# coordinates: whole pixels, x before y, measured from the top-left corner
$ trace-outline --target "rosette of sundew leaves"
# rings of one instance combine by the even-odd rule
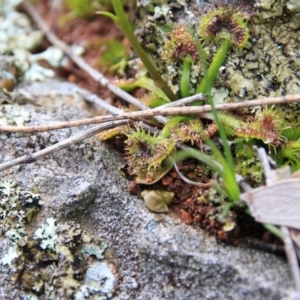
[[[191,149],[180,151],[174,157],[176,161],[182,160],[191,157],[203,162],[219,174],[222,179],[223,187],[229,200],[220,216],[224,218],[227,214],[230,208],[238,202],[240,197],[240,191],[237,182],[232,153],[226,136],[224,128],[218,115],[214,107],[211,94],[211,89],[220,69],[224,62],[231,46],[238,50],[243,48],[246,44],[249,37],[249,30],[247,25],[248,15],[241,12],[230,7],[221,7],[212,10],[202,17],[197,32],[199,39],[206,43],[214,43],[218,45],[217,52],[208,67],[205,58],[205,53],[200,42],[195,42],[200,55],[204,77],[196,89],[196,93],[202,93],[207,94],[208,100],[212,107],[213,117],[218,127],[220,136],[222,140],[225,154],[223,155],[212,141],[204,138],[205,142],[211,147],[215,159],[208,155],[197,150]]]
[[[156,182],[164,176],[169,171],[172,166],[168,164],[164,165],[164,161],[172,154],[176,151],[176,140],[172,138],[166,138],[163,131],[158,135],[152,135],[137,127],[127,134],[126,147],[128,165],[130,174],[134,175],[137,183],[148,184],[152,184]]]
[[[253,181],[258,181],[261,176],[257,176],[259,165],[252,148],[256,141],[261,141],[268,146],[279,165],[291,164],[293,172],[298,170],[300,166],[298,162],[300,157],[300,145],[299,141],[300,135],[300,130],[287,120],[283,111],[279,108],[264,108],[256,110],[254,118],[250,121],[246,122],[226,114],[218,114],[218,118],[225,127],[228,133],[239,138],[236,143],[237,169],[243,175],[247,175],[241,172],[244,168],[243,163],[247,163],[248,174],[256,174],[254,177],[250,176]],[[240,8],[235,9],[229,6],[229,8],[222,7],[212,10],[202,17],[198,30],[198,36],[205,44],[212,43],[220,45],[207,71],[206,75],[198,86],[197,92],[207,93],[211,87],[218,73],[219,69],[225,60],[230,48],[232,48],[236,51],[242,50],[247,44],[250,35],[247,23],[251,15],[243,12]],[[245,158],[245,144],[249,145],[249,150]],[[205,60],[202,64],[205,66]],[[241,148],[239,143],[242,143]]]
[[[179,65],[179,70],[176,72],[181,72],[180,86],[179,89],[181,97],[186,97],[190,96],[191,90],[190,79],[191,69],[194,64],[200,70],[199,61],[199,54],[193,34],[192,30],[186,26],[181,24],[172,30],[169,34],[169,38],[164,47],[161,55],[161,59],[168,65],[172,65],[176,64]],[[180,71],[180,64],[183,67]]]
[[[149,176],[150,169],[156,172],[165,159],[175,150],[175,143],[170,136],[172,128],[180,122],[189,120],[189,117],[180,116],[171,119],[163,129],[160,135],[156,136],[152,136],[140,130],[134,131],[128,135],[127,146],[127,150],[131,172],[139,177],[138,173],[141,174],[141,170],[146,170],[144,178],[146,178],[145,182],[152,183],[162,176],[151,174]],[[199,42],[194,42],[191,34],[182,28],[178,28],[174,33],[170,40],[169,52],[173,56],[184,59],[183,64],[184,68],[181,85],[181,90],[183,95],[188,95],[189,91],[189,72],[191,59],[198,57],[197,51],[202,56],[204,52]],[[156,68],[135,38],[120,1],[114,0],[112,2],[116,15],[106,12],[99,12],[109,17],[115,21],[132,44],[132,46],[143,62],[150,74],[151,74],[156,85],[172,100],[176,98],[159,75]],[[203,65],[205,76],[197,90],[199,92],[209,92],[212,84],[217,75],[219,68],[225,60],[230,44],[234,44],[230,40],[230,34],[225,35],[221,29],[219,33],[215,28],[213,23],[211,30],[208,23],[208,27],[216,36],[215,41],[221,41],[221,46],[207,71],[206,72],[205,58],[203,56],[201,61]],[[231,9],[225,10],[215,10],[209,14],[208,18],[215,19],[220,13],[222,21],[227,22],[224,27],[233,29],[231,31],[237,31],[234,27],[235,18],[235,14],[240,14]],[[179,37],[188,43],[184,44],[189,50],[187,51],[183,49],[174,51],[174,43],[176,49],[176,39]],[[248,39],[249,34],[246,27],[246,23],[241,17],[241,21],[237,18],[237,25],[239,21],[245,30],[244,41]],[[238,41],[240,48],[245,42],[240,39],[242,34],[239,34]],[[230,17],[234,20],[229,24]],[[202,22],[207,23],[204,17]],[[205,85],[205,88],[200,87]]]
[[[218,49],[208,69],[206,75],[197,88],[196,93],[208,93],[213,85],[215,78],[216,78],[220,68],[226,59],[229,49],[232,48],[238,51],[245,47],[250,36],[249,29],[247,23],[249,18],[249,14],[246,14],[230,6],[213,9],[201,18],[197,33],[200,39],[205,43],[210,43],[212,42],[218,45]],[[202,59],[202,65],[206,63],[202,57]],[[199,49],[201,53],[205,52],[201,49]]]

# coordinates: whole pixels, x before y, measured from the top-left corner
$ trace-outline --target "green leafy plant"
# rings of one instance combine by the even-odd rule
[[[181,60],[183,64],[183,69],[180,87],[181,96],[188,96],[190,93],[189,83],[190,77],[190,70],[192,62],[200,59],[204,75],[204,77],[197,89],[197,92],[207,93],[209,102],[213,108],[213,116],[216,122],[223,144],[225,155],[223,156],[220,151],[211,140],[204,137],[204,139],[211,148],[215,157],[219,163],[215,163],[213,159],[206,155],[190,149],[182,151],[180,155],[186,156],[190,155],[204,162],[220,174],[223,180],[224,188],[231,202],[233,203],[239,200],[239,189],[235,177],[234,162],[224,129],[218,115],[215,110],[211,95],[211,89],[219,70],[227,55],[230,46],[241,48],[245,45],[249,36],[248,30],[243,16],[231,8],[229,9],[222,8],[214,10],[205,17],[203,17],[198,32],[206,41],[213,41],[221,44],[209,67],[207,66],[205,53],[200,43],[195,40],[193,33],[182,26],[177,27],[170,35],[170,39],[166,46],[163,54],[165,59],[174,59]],[[142,131],[138,130],[128,134],[127,147],[127,152],[129,156],[129,162],[132,167],[132,172],[137,174],[141,169],[154,170],[158,168],[163,161],[170,155],[175,147],[175,143],[171,141],[170,137],[172,129],[179,123],[183,121],[188,121],[190,117],[179,116],[171,119],[165,126],[159,136],[155,137],[148,134]],[[159,74],[155,66],[144,51],[134,35],[121,3],[119,0],[112,0],[115,14],[107,12],[98,12],[109,17],[118,25],[130,42],[133,48],[143,62],[148,71],[152,76],[156,85],[161,88],[168,97],[172,100],[177,97],[171,95],[169,89]],[[162,146],[168,142],[168,146]]]
[[[257,112],[252,121],[244,121],[229,115],[217,113],[213,100],[212,89],[219,72],[231,48],[238,51],[245,47],[250,36],[247,24],[250,15],[231,7],[222,6],[218,9],[213,9],[203,17],[196,33],[184,26],[180,25],[171,31],[161,58],[167,61],[173,60],[182,67],[176,79],[180,78],[179,87],[179,94],[183,97],[189,96],[193,92],[206,94],[208,102],[212,108],[212,114],[206,116],[216,123],[222,141],[223,153],[210,138],[210,135],[203,134],[202,122],[195,123],[192,117],[178,116],[170,119],[159,134],[153,135],[138,129],[127,132],[127,146],[128,162],[131,173],[135,175],[138,183],[152,184],[164,176],[176,162],[191,158],[201,161],[220,176],[222,180],[221,184],[227,197],[225,204],[219,207],[222,212],[218,215],[224,220],[233,206],[240,205],[240,190],[237,182],[234,158],[228,141],[226,132],[235,137],[237,160],[243,155],[247,158],[247,165],[241,166],[239,170],[245,170],[251,167],[254,171],[252,175],[259,177],[258,165],[251,147],[257,140],[261,143],[268,144],[275,147],[281,144],[279,156],[281,160],[293,162],[296,167],[300,167],[297,162],[300,156],[299,129],[287,131],[286,125],[276,111],[270,109],[266,109]],[[155,64],[148,56],[135,37],[119,0],[112,0],[115,15],[108,12],[98,12],[101,14],[110,17],[121,29],[144,64],[155,84],[155,89],[152,81],[145,77],[119,85],[128,90],[138,87],[143,87],[155,94],[154,99],[163,98],[157,90],[161,89],[166,97],[171,101],[177,98],[160,75]],[[195,143],[202,139],[212,149],[212,156],[188,147],[176,153],[176,141]],[[191,71],[196,65],[202,73],[202,80],[192,87]],[[205,43],[213,43],[217,45],[217,50],[212,59],[208,57],[203,47]],[[187,139],[178,132],[183,124],[187,124],[187,133],[196,132],[193,138]],[[265,227],[279,237],[281,236],[277,228],[266,223]],[[226,222],[225,226],[228,230],[232,230],[232,222]],[[292,141],[287,139],[286,135],[298,136]],[[246,140],[248,149],[246,154],[242,147]],[[282,144],[282,135],[286,137],[286,142]],[[155,104],[148,105],[154,107],[160,104],[158,100]]]
[[[163,164],[167,157],[176,151],[175,145],[176,143],[174,139],[170,138],[165,138],[163,132],[159,135],[152,135],[139,128],[137,128],[127,133],[126,150],[128,159],[127,160],[129,167],[129,172],[135,176],[138,183],[151,184],[157,181],[170,170],[171,167]]]
[[[123,75],[125,74],[125,69],[128,63],[128,58],[129,60],[128,54],[126,50],[127,50],[121,41],[117,40],[106,40],[101,42],[101,44],[105,45],[106,49],[102,54],[99,60],[99,64],[102,66],[107,67],[109,72],[113,74],[118,73],[116,74]],[[97,46],[101,46],[98,43]]]
[[[211,63],[208,68],[204,55],[205,53],[200,43],[196,42],[201,60],[204,77],[196,90],[196,93],[203,93],[207,94],[209,103],[212,107],[212,111],[213,117],[218,127],[220,136],[222,140],[225,154],[223,155],[213,142],[207,138],[205,141],[211,148],[214,155],[218,162],[218,164],[213,161],[209,156],[197,151],[187,150],[183,150],[180,155],[187,156],[191,156],[205,163],[220,175],[223,181],[223,185],[227,195],[231,203],[236,203],[239,199],[240,191],[237,183],[233,157],[224,129],[218,114],[214,106],[211,93],[211,89],[216,78],[219,70],[227,56],[230,46],[236,47],[240,49],[244,47],[249,37],[249,31],[245,20],[245,16],[231,8],[221,8],[212,11],[202,18],[199,28],[198,34],[204,41],[213,41],[220,44],[220,45]],[[230,204],[227,209],[229,209]]]
[[[111,0],[115,13],[115,15],[109,12],[101,11],[97,13],[111,18],[120,29],[129,41],[132,47],[141,60],[153,79],[156,86],[160,88],[170,100],[176,100],[177,97],[168,86],[159,73],[154,63],[143,49],[135,36],[131,26],[125,13],[123,7],[121,0]]]
[[[217,112],[214,107],[214,105],[209,89],[209,94],[208,96],[209,102],[212,107],[212,112],[218,128],[221,139],[222,139],[225,155],[223,155],[213,142],[210,139],[204,138],[205,142],[210,146],[215,157],[218,163],[214,159],[207,155],[197,150],[187,149],[189,150],[183,150],[176,155],[175,160],[180,160],[184,157],[192,157],[198,160],[203,162],[215,171],[220,175],[223,181],[223,185],[225,190],[228,197],[232,203],[239,201],[239,197],[240,193],[238,185],[236,179],[236,175],[234,167],[233,157],[231,151],[224,129]],[[208,70],[207,72],[205,67],[204,70],[205,78],[209,76]],[[211,79],[206,79],[207,84],[211,82]],[[211,89],[211,86],[206,87]]]
[[[147,94],[147,97],[152,99],[151,103],[147,103],[149,107],[156,107],[167,103],[170,102],[170,101],[161,90],[161,89],[157,87],[154,83],[152,79],[151,79],[146,76],[142,76],[137,79],[120,80],[116,82],[116,85],[124,90],[128,92],[132,91],[137,88],[143,88],[146,90],[150,92],[150,94]],[[157,102],[157,104],[154,103]]]

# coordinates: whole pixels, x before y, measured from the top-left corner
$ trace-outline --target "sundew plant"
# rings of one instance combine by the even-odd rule
[[[214,96],[212,91],[220,70],[230,53],[242,51],[248,44],[251,33],[249,27],[253,14],[244,11],[242,7],[224,6],[220,5],[209,10],[206,14],[202,15],[198,24],[193,27],[179,23],[168,30],[168,38],[157,62],[142,47],[135,36],[132,25],[128,20],[120,0],[111,0],[115,14],[101,11],[97,13],[110,17],[121,30],[128,39],[133,49],[144,65],[156,88],[162,92],[160,95],[154,91],[146,96],[148,106],[155,107],[163,103],[203,92],[212,108],[212,114],[206,114],[205,118],[210,120],[217,129],[222,142],[222,149],[210,138],[216,133],[208,130],[198,117],[184,116],[171,117],[160,133],[151,134],[139,128],[129,130],[125,133],[127,137],[126,148],[130,173],[138,179],[143,178],[142,182],[146,184],[152,184],[162,177],[170,169],[168,165],[170,156],[176,162],[192,157],[200,161],[219,174],[221,178],[221,184],[227,196],[228,201],[224,210],[225,212],[240,201],[240,191],[236,178],[236,173],[248,176],[252,182],[258,184],[261,179],[260,167],[252,147],[256,144],[268,148],[281,164],[291,163],[297,168],[297,159],[300,155],[299,136],[296,129],[287,131],[292,125],[283,119],[281,109],[267,108],[260,109],[252,113],[247,112],[247,117],[251,116],[251,121],[245,121],[243,117],[222,113],[217,113],[214,107]],[[177,92],[158,71],[157,64],[161,61],[167,64],[176,64],[179,78]],[[178,151],[177,142],[195,144],[199,144],[203,142],[209,146],[212,151],[211,156],[198,149],[189,147]],[[149,78],[145,77],[134,82],[139,82],[139,87],[144,87],[149,91]],[[197,83],[192,74],[196,68],[200,71]],[[233,140],[234,151],[229,147],[228,136]],[[213,46],[216,50],[212,54],[207,52],[207,47]],[[198,102],[192,105],[203,105]],[[126,83],[121,87],[126,89]],[[179,133],[184,128],[184,133]]]

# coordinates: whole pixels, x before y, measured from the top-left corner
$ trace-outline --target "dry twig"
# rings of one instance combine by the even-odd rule
[[[51,124],[39,126],[36,125],[32,126],[0,126],[0,132],[18,132],[27,133],[40,132],[86,125],[95,124],[111,121],[122,120],[130,120],[135,121],[143,118],[163,115],[167,116],[174,115],[192,115],[210,112],[212,109],[211,105],[202,105],[204,106],[184,107],[178,107],[165,109],[163,108],[148,109],[143,111],[136,111],[122,114],[115,116],[111,115],[103,116],[99,116],[87,119],[78,120],[66,122],[62,122],[55,124]],[[216,109],[221,111],[226,110],[232,110],[242,108],[273,104],[283,104],[300,101],[300,95],[286,95],[288,96],[277,97],[273,97],[262,99],[257,99],[235,103],[228,103],[215,105]]]
[[[86,101],[90,102],[103,108],[110,112],[112,115],[116,115],[124,113],[124,111],[109,104],[97,96],[97,95],[89,93],[86,90],[82,95]],[[160,106],[160,108],[167,108],[174,107],[187,106],[195,102],[200,101],[205,99],[206,98],[202,94],[199,94],[177,100]],[[150,108],[146,106],[146,109],[150,109]]]
[[[0,164],[0,172],[16,165],[22,164],[26,164],[31,163],[35,161],[39,158],[45,157],[45,156],[60,150],[73,144],[88,138],[102,131],[122,125],[128,123],[128,120],[121,120],[117,121],[111,121],[94,127],[74,136],[67,139],[56,144],[46,148],[33,154],[28,155]],[[123,113],[123,111],[105,102],[96,95],[85,92],[84,91],[83,96],[88,98],[87,100],[96,104],[100,106],[113,113]],[[171,107],[189,104],[195,101],[198,101],[202,99],[201,94],[196,96],[190,97],[175,101],[171,103],[165,105],[162,107]],[[141,122],[139,125],[148,131],[149,131],[149,126]]]
[[[128,123],[128,121],[124,120],[109,122],[96,126],[74,136],[64,140],[60,142],[35,153],[27,155],[1,164],[0,167],[0,172],[11,167],[21,164],[28,164],[34,162],[38,159],[44,157],[49,154],[53,153],[60,150],[73,144],[84,140],[95,135],[96,134],[102,131],[116,127]]]

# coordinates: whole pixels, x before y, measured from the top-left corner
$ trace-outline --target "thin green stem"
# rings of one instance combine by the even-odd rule
[[[123,8],[122,4],[120,0],[112,0],[112,4],[114,8],[115,13],[118,19],[117,23],[119,27],[123,33],[128,39],[132,47],[141,60],[153,79],[155,83],[165,94],[171,101],[177,100],[177,97],[168,86],[166,82],[162,78],[157,70],[156,66],[152,62],[147,55],[136,38],[132,30],[129,22]]]
[[[283,239],[282,236],[280,229],[278,227],[271,224],[263,224],[264,227],[273,234],[277,237],[282,240]]]
[[[220,68],[223,64],[227,55],[229,48],[229,42],[225,39],[224,39],[216,54],[207,71],[207,76],[205,76],[201,82],[201,83],[197,88],[196,93],[203,93],[205,94],[209,92],[218,73]]]
[[[222,140],[225,153],[225,160],[219,151],[210,140],[205,141],[212,147],[212,149],[215,155],[217,155],[219,160],[223,167],[223,171],[219,173],[223,179],[224,183],[224,187],[228,196],[231,201],[235,202],[239,200],[239,196],[240,192],[236,179],[233,159],[231,151],[225,132],[224,128],[219,118],[213,102],[211,94],[211,90],[212,86],[220,68],[224,62],[228,52],[229,48],[229,42],[225,39],[224,39],[208,69],[207,70],[206,63],[202,57],[203,64],[202,62],[203,67],[204,77],[200,85],[197,89],[196,93],[203,93],[208,94],[208,101],[212,108],[212,112],[215,120],[218,127],[219,133]],[[201,46],[202,45],[198,45],[198,50],[202,55],[204,51]]]
[[[223,221],[225,220],[228,214],[228,213],[232,207],[232,203],[227,203],[223,209],[220,215],[220,220]]]
[[[205,76],[196,92],[208,93],[210,94],[212,85],[217,75],[220,68],[224,62],[226,58],[229,48],[229,44],[228,40],[224,39],[215,56],[205,75]],[[218,127],[220,136],[223,142],[223,146],[225,151],[225,157],[231,172],[234,178],[235,178],[234,164],[233,159],[231,152],[224,129],[217,113],[214,106],[211,95],[209,95],[208,99],[212,108],[212,112]]]
[[[222,171],[222,167],[212,158],[208,155],[203,152],[199,151],[189,147],[185,147],[184,150],[182,150],[174,154],[173,157],[174,161],[178,162],[186,159],[191,157],[196,159],[204,163],[214,171],[221,175]]]
[[[134,89],[138,87],[143,88],[153,93],[164,100],[166,102],[170,102],[170,101],[162,91],[162,90],[155,85],[152,79],[149,78],[145,76],[141,76],[143,77],[139,77],[137,80],[133,81],[123,82],[118,83],[118,87],[119,87],[128,92],[128,91],[132,91]]]
[[[192,63],[192,58],[189,56],[188,56],[183,59],[183,66],[181,79],[180,84],[180,89],[181,97],[185,98],[190,96],[190,71]]]
[[[170,136],[172,128],[178,124],[183,121],[187,121],[191,119],[190,117],[184,116],[178,116],[170,119],[165,125],[162,130],[160,134],[161,137],[168,138]]]

